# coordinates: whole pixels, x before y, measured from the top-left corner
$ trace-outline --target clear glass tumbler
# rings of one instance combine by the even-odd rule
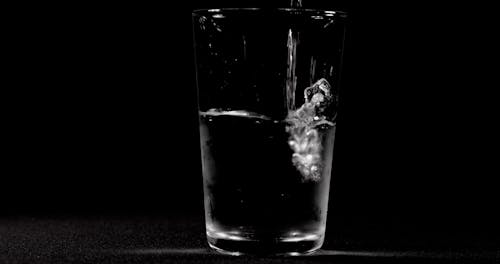
[[[324,240],[332,162],[332,158],[338,103],[338,90],[344,39],[346,15],[342,12],[301,9],[213,9],[193,11],[194,41],[197,79],[207,239],[210,246],[221,252],[231,254],[307,254],[320,248]]]

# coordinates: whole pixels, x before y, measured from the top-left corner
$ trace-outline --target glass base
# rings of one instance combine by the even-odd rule
[[[232,233],[231,234],[224,232],[211,232],[207,231],[207,239],[210,247],[221,253],[231,255],[276,255],[291,256],[308,255],[321,248],[325,237],[323,235],[294,232],[287,236],[284,236],[272,238],[267,237],[258,239],[254,238],[250,238]]]

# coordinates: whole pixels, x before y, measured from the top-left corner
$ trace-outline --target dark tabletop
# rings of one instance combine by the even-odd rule
[[[425,234],[418,235],[414,232],[410,235],[402,233],[396,234],[381,230],[366,230],[365,235],[345,229],[341,230],[330,226],[323,249],[312,255],[299,257],[237,257],[221,255],[209,249],[205,239],[202,215],[178,214],[177,215],[121,216],[31,216],[5,217],[0,220],[0,263],[63,263],[72,262],[95,263],[272,263],[447,263],[500,263],[500,251],[496,245],[497,241],[486,243],[472,239],[458,240],[448,236],[440,238],[435,236],[425,239]]]

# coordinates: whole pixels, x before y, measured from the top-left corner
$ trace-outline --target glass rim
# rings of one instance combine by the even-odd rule
[[[223,15],[241,13],[254,13],[252,14],[261,13],[281,13],[299,15],[324,16],[327,17],[338,17],[343,18],[347,17],[347,13],[343,11],[325,10],[319,9],[297,8],[216,8],[212,9],[196,9],[192,11],[192,16],[199,15]]]

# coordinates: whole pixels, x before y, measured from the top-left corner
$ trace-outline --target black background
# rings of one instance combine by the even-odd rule
[[[147,4],[143,3],[90,4],[47,7],[52,11],[25,26],[15,69],[19,68],[12,89],[18,96],[7,107],[4,130],[10,132],[3,140],[5,147],[0,198],[3,216],[18,215],[203,214],[202,182],[198,135],[191,16],[192,9],[226,7],[286,7],[289,1],[188,1],[184,3]],[[493,244],[499,242],[498,211],[498,147],[496,125],[495,68],[490,15],[487,8],[477,4],[435,4],[428,1],[366,3],[351,1],[311,1],[304,2],[306,7],[348,11],[350,15],[340,99],[341,105],[336,141],[329,218],[333,224],[345,224],[360,230],[374,228],[396,232],[427,232],[430,236],[455,238]]]

